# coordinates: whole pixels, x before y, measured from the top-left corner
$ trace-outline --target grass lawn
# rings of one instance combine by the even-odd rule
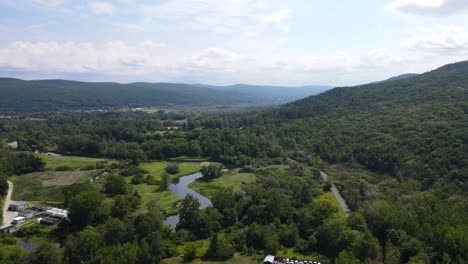
[[[14,200],[37,201],[42,203],[51,204],[60,204],[64,199],[62,191],[64,187],[72,184],[76,182],[88,180],[90,176],[89,175],[95,171],[46,171],[42,172],[37,172],[14,177],[12,180],[14,186],[12,198]]]
[[[91,165],[96,165],[96,162],[110,163],[111,161],[106,159],[94,158],[85,157],[69,156],[57,156],[59,157],[49,156],[39,153],[35,154],[46,162],[46,170],[54,170],[59,167],[67,166],[74,170],[79,170],[87,167]]]
[[[240,173],[238,168],[230,171],[223,174],[220,178],[209,181],[198,180],[195,182],[189,185],[190,188],[196,191],[209,198],[211,198],[216,191],[222,188],[228,187],[233,188],[234,191],[240,191],[243,184],[247,184],[250,183],[255,182],[256,176],[250,173]]]

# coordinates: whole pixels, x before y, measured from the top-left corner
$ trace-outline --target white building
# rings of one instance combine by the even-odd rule
[[[26,218],[21,216],[13,218],[12,224],[17,225],[25,222],[26,220]]]

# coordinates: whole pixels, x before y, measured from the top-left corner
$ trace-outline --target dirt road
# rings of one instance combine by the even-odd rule
[[[339,192],[338,190],[332,182],[331,185],[331,190],[333,194],[337,200],[344,213],[349,216],[351,213],[351,211],[347,205],[346,202]],[[320,172],[321,175],[325,181],[328,181],[328,176],[325,172],[321,171]]]
[[[6,196],[5,199],[3,211],[3,222],[1,228],[5,227],[10,225],[12,220],[17,216],[17,212],[8,211],[9,206],[11,202],[11,198],[13,190],[13,186],[12,182],[8,181],[8,184],[9,188]]]

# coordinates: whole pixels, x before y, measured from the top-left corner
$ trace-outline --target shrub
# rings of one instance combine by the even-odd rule
[[[166,165],[165,171],[170,174],[175,174],[179,173],[180,170],[178,165],[174,163],[173,163]]]

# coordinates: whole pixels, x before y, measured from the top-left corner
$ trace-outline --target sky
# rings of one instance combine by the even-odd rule
[[[422,73],[452,62],[468,60],[468,0],[227,0],[0,0],[0,76],[27,79],[68,79],[89,81],[202,83],[216,85],[227,85],[240,83],[296,86],[318,84],[340,86],[348,86],[386,79],[404,73]]]

